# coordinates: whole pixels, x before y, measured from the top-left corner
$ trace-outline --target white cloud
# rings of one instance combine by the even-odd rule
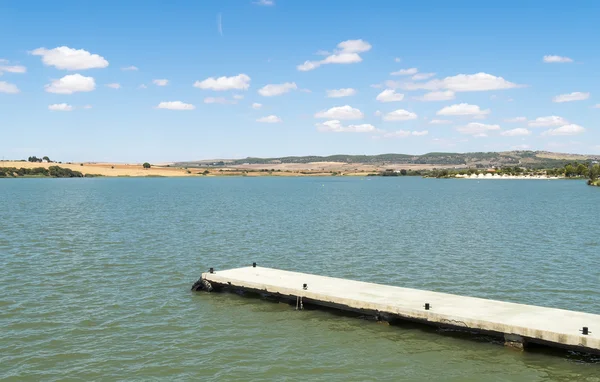
[[[510,123],[515,123],[524,122],[528,119],[525,117],[516,117],[512,118],[506,119],[503,121]]]
[[[487,132],[500,129],[500,126],[498,125],[485,124],[476,122],[472,122],[464,126],[457,127],[456,130],[462,134],[472,135],[478,137],[483,137],[487,136]]]
[[[412,80],[419,81],[428,79],[434,76],[435,76],[436,73],[417,73],[411,77]]]
[[[455,92],[450,90],[446,90],[448,91],[434,91],[427,93],[422,96],[418,97],[412,97],[416,100],[428,102],[429,101],[443,101],[455,99]]]
[[[280,117],[274,115],[270,115],[265,117],[259,118],[256,120],[257,122],[268,123],[281,123],[282,121]]]
[[[416,131],[396,130],[398,131],[388,132],[384,134],[383,135],[384,138],[403,138],[411,136],[423,136],[428,135],[428,131],[426,130],[420,131]]]
[[[365,116],[360,110],[347,105],[344,106],[334,107],[327,110],[319,112],[315,114],[315,118],[331,119],[336,120],[354,120],[361,119]]]
[[[481,72],[474,74],[460,74],[453,76],[447,77],[441,80],[437,79],[425,82],[412,82],[386,81],[386,86],[394,88],[400,88],[406,90],[417,90],[421,89],[428,90],[434,90],[445,89],[457,92],[483,91],[516,88],[523,86],[505,80],[504,78]]]
[[[430,121],[429,124],[448,124],[452,123],[451,121],[447,120],[434,119]]]
[[[152,81],[155,85],[160,86],[167,86],[169,82],[169,80],[167,79],[155,79]]]
[[[507,130],[500,133],[503,136],[523,136],[532,135],[531,131],[525,128],[514,128],[516,129]]]
[[[547,55],[543,57],[543,62],[548,63],[572,63],[573,61],[574,60],[568,57],[555,55]]]
[[[9,61],[6,59],[0,59],[0,64],[8,63]]]
[[[529,122],[527,126],[534,127],[543,127],[562,126],[568,124],[568,122],[565,118],[558,116],[548,116],[544,117],[539,117],[534,120]]]
[[[293,83],[273,84],[269,84],[265,86],[258,90],[259,94],[266,97],[277,96],[287,93],[292,90],[298,89],[296,83],[292,82]]]
[[[237,90],[246,90],[249,88],[251,79],[248,75],[241,73],[236,76],[226,77],[227,76],[217,77],[219,78],[210,77],[202,81],[196,81],[193,86],[202,89],[207,89],[216,91]]]
[[[237,102],[229,100],[224,97],[207,97],[202,101],[206,104],[233,104]]]
[[[104,68],[109,66],[109,62],[103,57],[97,54],[92,54],[85,50],[81,49],[77,50],[66,46],[62,46],[53,49],[39,48],[32,51],[31,54],[42,57],[42,62],[47,66],[53,66],[58,69],[69,70],[81,70],[97,68]]]
[[[490,109],[481,110],[479,106],[465,103],[456,104],[449,106],[443,108],[436,113],[437,115],[456,116],[484,116],[490,113]]]
[[[147,87],[147,85],[143,84],[142,84],[137,88],[142,89],[146,89]]]
[[[255,2],[254,3],[254,4],[262,6],[271,6],[275,5],[275,4],[274,0],[259,0]]]
[[[92,105],[86,105],[82,107],[84,108],[82,109],[92,109]]]
[[[113,89],[120,89],[121,87],[122,86],[118,83],[109,83],[111,84],[107,84],[106,86]]]
[[[156,108],[160,109],[175,110],[194,110],[195,106],[191,104],[184,103],[180,101],[171,101],[169,102],[160,102],[158,106]]]
[[[418,71],[418,69],[416,68],[410,68],[408,69],[402,69],[398,71],[390,73],[390,74],[394,76],[398,76],[415,75]]]
[[[366,124],[352,125],[345,126],[338,120],[329,120],[324,122],[315,124],[318,131],[323,132],[328,132],[351,133],[361,133],[376,132],[377,130],[374,126],[370,124]]]
[[[378,89],[383,87],[383,85],[381,84],[371,84],[370,86],[371,88],[375,88]]]
[[[383,91],[378,95],[377,94],[376,100],[380,102],[393,102],[402,101],[404,98],[404,94],[402,94],[396,93],[396,91],[392,89],[387,89]]]
[[[259,103],[253,103],[252,106],[252,108],[256,110],[261,109],[263,105]]]
[[[574,124],[569,124],[557,128],[555,129],[551,129],[544,132],[543,135],[560,136],[577,135],[585,132],[585,128],[581,126]]]
[[[595,108],[600,109],[600,104],[597,104],[592,107]]]
[[[403,109],[399,109],[392,112],[388,113],[383,116],[383,120],[386,121],[402,121],[413,120],[417,118],[417,114],[408,111]]]
[[[590,97],[590,93],[588,92],[571,92],[573,93],[559,95],[553,98],[553,102],[558,103],[575,101],[579,101],[588,99]]]
[[[233,96],[234,99],[239,100],[244,99],[244,95],[241,95],[237,94]]]
[[[13,94],[19,93],[20,91],[16,85],[4,81],[0,81],[0,93],[4,93]]]
[[[1,76],[3,72],[11,73],[20,74],[26,73],[27,70],[26,67],[19,65],[0,65],[0,74]]]
[[[124,67],[120,69],[123,71],[135,71],[140,70],[135,66],[127,66],[129,67]]]
[[[351,96],[356,94],[357,93],[355,89],[351,88],[342,88],[340,89],[326,90],[327,94],[327,97],[332,98],[337,98]]]
[[[398,63],[401,62],[401,58],[397,57],[394,59],[394,62]]]
[[[70,105],[65,103],[60,103],[62,104],[52,104],[48,106],[48,110],[55,111],[71,111],[73,110],[73,106]]]
[[[374,115],[378,117],[382,115],[382,112],[379,110],[378,110],[374,112]]]
[[[362,58],[359,54],[370,50],[372,46],[366,41],[360,39],[358,40],[347,40],[339,43],[335,51],[322,60],[316,61],[306,61],[302,64],[297,66],[298,71],[309,71],[317,68],[322,65],[329,64],[344,64],[357,63],[362,61]]]
[[[67,75],[58,80],[54,80],[49,84],[45,85],[46,92],[58,94],[72,94],[78,92],[89,92],[94,90],[96,85],[93,77],[86,77],[79,74],[74,74],[70,75]]]

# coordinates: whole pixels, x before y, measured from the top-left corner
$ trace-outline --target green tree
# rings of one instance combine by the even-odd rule
[[[589,172],[588,167],[583,164],[579,164],[576,169],[576,174],[579,176],[584,176]]]
[[[596,182],[600,176],[600,165],[598,164],[591,166],[589,170],[589,178],[591,182]]]
[[[407,170],[405,169],[401,169],[400,172],[402,176],[406,176],[407,174]]]
[[[575,168],[570,164],[569,164],[565,166],[564,171],[566,177],[572,177],[574,174],[575,176]]]
[[[144,162],[146,163],[143,163],[143,167],[144,169],[148,169],[152,167],[151,166],[148,162]]]
[[[52,162],[51,161],[48,156],[45,156],[41,159],[46,161],[48,162]]]

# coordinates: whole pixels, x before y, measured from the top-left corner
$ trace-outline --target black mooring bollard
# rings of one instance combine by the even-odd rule
[[[210,274],[214,273],[214,268],[212,267],[210,268],[209,269],[209,273],[212,273]]]
[[[582,330],[579,331],[581,331],[583,335],[588,335],[592,332],[589,332],[589,328],[587,327],[583,327]]]
[[[256,262],[253,262],[252,265],[253,268],[256,268]]]
[[[303,289],[306,290],[307,290],[307,285],[305,282],[303,285]]]
[[[427,310],[430,310],[430,303],[425,303],[424,307],[426,311]]]

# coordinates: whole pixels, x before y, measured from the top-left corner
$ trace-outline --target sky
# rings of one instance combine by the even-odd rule
[[[202,159],[312,155],[542,150],[588,154],[600,154],[600,74],[599,27],[600,1],[427,1],[409,2],[376,0],[364,1],[277,0],[67,1],[0,0],[0,159],[21,159],[33,155],[64,161],[164,162]]]

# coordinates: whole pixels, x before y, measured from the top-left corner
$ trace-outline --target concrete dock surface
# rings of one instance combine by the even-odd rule
[[[294,301],[302,298],[307,303],[331,307],[343,310],[372,314],[383,319],[404,319],[436,326],[448,327],[503,336],[507,344],[518,347],[531,343],[539,343],[555,347],[594,353],[600,353],[600,315],[470,297],[377,284],[260,267],[246,267],[241,268],[203,273],[201,278],[217,289],[220,287],[264,293]]]

